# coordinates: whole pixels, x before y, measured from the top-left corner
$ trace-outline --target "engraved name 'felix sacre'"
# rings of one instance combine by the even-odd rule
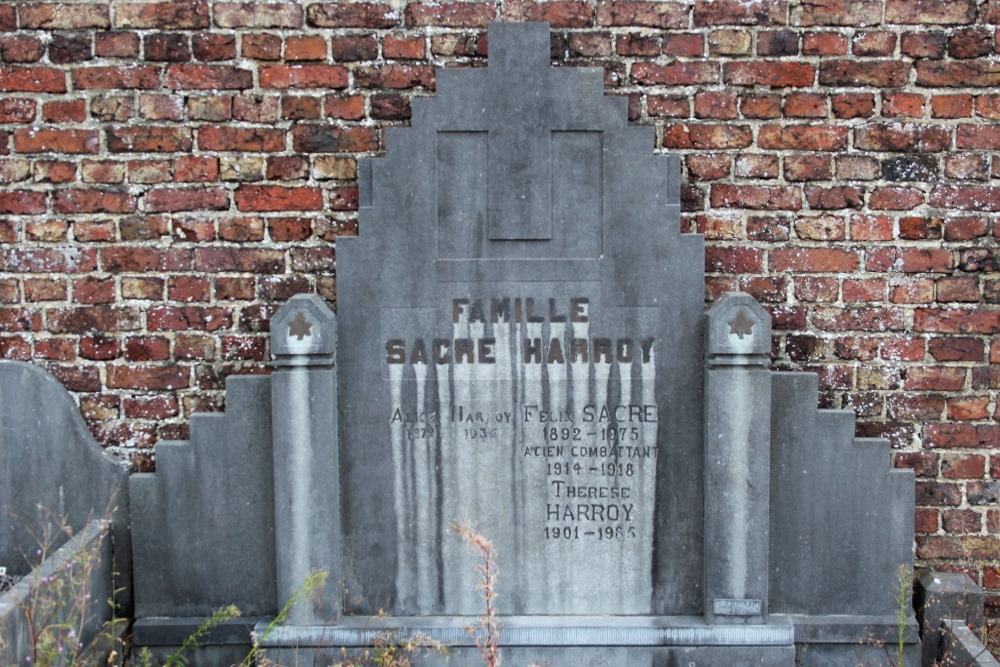
[[[636,360],[643,364],[651,363],[654,337],[628,338],[595,336],[586,338],[568,336],[564,338],[525,337],[521,342],[523,359],[525,364],[606,363],[630,363]],[[456,298],[452,300],[451,317],[453,324],[520,323],[532,324],[569,322],[582,324],[590,321],[589,299],[581,297],[569,298],[567,308],[555,298],[547,299],[547,306],[537,303],[533,297],[502,297],[489,299]],[[485,336],[477,338],[388,339],[385,344],[386,362],[390,364],[460,364],[465,363],[496,364],[496,337]]]

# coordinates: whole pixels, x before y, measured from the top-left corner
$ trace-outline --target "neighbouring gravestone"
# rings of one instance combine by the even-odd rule
[[[855,439],[852,412],[818,410],[815,374],[769,372],[770,319],[750,296],[729,293],[704,312],[703,239],[679,230],[680,169],[677,157],[653,155],[653,128],[628,126],[625,99],[605,96],[600,70],[549,67],[549,28],[544,24],[492,25],[488,68],[439,70],[435,98],[413,100],[412,127],[386,131],[387,156],[360,164],[359,237],[338,240],[338,310],[335,317],[316,296],[295,296],[272,320],[272,350],[278,370],[269,378],[229,378],[226,414],[192,419],[191,442],[158,445],[156,474],[134,475],[131,486],[136,560],[137,645],[168,646],[217,606],[233,602],[264,618],[294,600],[287,623],[257,636],[270,657],[286,662],[372,646],[385,631],[399,639],[419,632],[453,645],[463,662],[474,648],[464,629],[483,609],[475,562],[449,527],[466,520],[493,542],[501,574],[497,584],[501,645],[514,662],[546,661],[556,664],[848,664],[885,657],[884,645],[902,637],[909,658],[918,654],[914,620],[897,623],[896,570],[912,564],[913,477],[909,471],[890,471],[887,442]],[[332,574],[323,601],[316,605],[294,595],[314,567]]]

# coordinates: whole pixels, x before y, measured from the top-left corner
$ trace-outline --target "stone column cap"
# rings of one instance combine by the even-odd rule
[[[335,314],[321,297],[315,294],[300,294],[290,298],[270,320],[272,363],[277,366],[293,366],[332,365],[335,360],[337,337]]]
[[[742,365],[765,363],[771,352],[771,318],[765,309],[749,294],[738,292],[726,292],[707,310],[706,343],[706,354],[709,359],[722,356],[744,358]],[[727,363],[740,363],[735,360],[727,360]]]

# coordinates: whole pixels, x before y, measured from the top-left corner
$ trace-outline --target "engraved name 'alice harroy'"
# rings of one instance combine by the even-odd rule
[[[595,337],[590,339],[574,337],[558,338],[525,337],[523,341],[523,358],[526,363],[562,364],[579,362],[608,363],[618,362],[629,363],[636,357],[643,363],[650,363],[654,337],[628,338]],[[505,297],[488,299],[457,298],[452,300],[452,324],[519,323],[589,323],[589,299],[581,297],[570,298],[568,310],[561,311],[555,298],[548,299],[548,308],[537,306],[535,298]],[[386,362],[390,364],[426,364],[473,363],[496,364],[496,338],[491,336],[475,338],[390,339],[385,343]]]

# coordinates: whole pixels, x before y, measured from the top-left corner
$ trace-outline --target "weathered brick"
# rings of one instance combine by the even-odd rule
[[[821,61],[819,72],[819,81],[822,86],[868,86],[884,88],[901,87],[907,82],[911,67],[909,63],[897,60],[868,60],[860,61],[840,59]]]
[[[726,84],[742,86],[798,87],[808,87],[814,85],[815,73],[815,67],[809,63],[781,61],[783,62],[736,62],[723,64],[723,77]]]
[[[118,2],[115,6],[115,19],[114,24],[116,28],[163,29],[172,30],[209,28],[208,2],[196,1],[179,1],[138,3]]]
[[[778,248],[770,252],[768,264],[769,269],[773,271],[790,272],[836,272],[851,271],[857,268],[859,264],[859,259],[856,252],[848,250],[820,248]]]
[[[996,447],[1000,442],[1000,425],[993,424],[983,425],[976,425],[961,423],[945,423],[941,424],[928,424],[923,429],[923,436],[932,448],[951,448],[955,447],[968,448],[977,448]]]
[[[839,151],[845,149],[847,145],[848,128],[828,125],[765,125],[760,129],[758,142],[761,148],[783,150]]]
[[[113,152],[188,152],[192,146],[191,131],[186,127],[163,126],[136,126],[132,127],[112,127],[107,130],[108,149]]]
[[[933,188],[930,199],[931,206],[953,208],[965,210],[975,210],[996,211],[1000,210],[1000,188],[996,187],[982,186],[940,185]]]
[[[362,88],[390,88],[403,89],[420,87],[433,90],[435,85],[435,72],[432,67],[421,65],[384,65],[377,67],[362,67],[354,70],[355,85]]]
[[[202,210],[225,210],[229,208],[229,200],[228,191],[223,188],[166,188],[149,191],[145,197],[145,206],[147,211],[154,212],[172,212]]]
[[[806,186],[805,193],[807,202],[812,209],[823,210],[829,210],[849,208],[859,209],[863,206],[864,190],[854,186],[838,186],[828,187]]]
[[[821,25],[838,26],[865,26],[877,23],[882,12],[882,2],[878,0],[803,0],[798,5],[793,7],[792,18],[793,24],[805,26]]]
[[[160,85],[160,72],[155,66],[113,67],[106,66],[76,68],[72,72],[73,87],[80,89],[105,89],[109,90],[126,89],[157,89]]]
[[[597,7],[597,25],[612,26],[635,26],[668,29],[680,29],[688,27],[688,9],[684,4],[672,2],[649,2],[622,0],[599,0]]]
[[[67,91],[66,80],[66,75],[63,71],[46,67],[16,67],[0,67],[0,91],[9,92],[63,93]]]
[[[917,309],[914,313],[914,330],[921,332],[935,332],[955,334],[995,334],[1000,332],[1000,311],[991,310],[935,309]]]
[[[762,0],[752,3],[748,3],[741,0],[695,0],[693,18],[695,26],[735,25],[769,25],[784,24],[787,11],[787,3],[783,0]]]
[[[192,49],[195,59],[202,61],[216,61],[229,60],[236,57],[236,35],[217,33],[199,33],[192,36]]]
[[[20,3],[17,8],[21,29],[52,30],[74,30],[92,28],[106,28],[110,26],[109,13],[109,5],[100,3],[74,3],[70,4],[54,3]]]
[[[750,127],[737,125],[697,124],[689,125],[673,125],[665,127],[663,137],[663,145],[668,148],[681,149],[723,149],[744,148],[750,146],[752,139]]]
[[[947,128],[934,125],[922,125],[914,123],[872,123],[855,129],[855,147],[865,150],[906,152],[904,151],[933,152],[940,152],[950,149],[951,137]]]
[[[136,197],[125,192],[97,189],[67,189],[56,191],[53,200],[53,210],[58,213],[130,213],[136,211]]]
[[[943,25],[972,23],[976,17],[976,0],[886,0],[885,11],[885,19],[886,23],[911,24],[939,24]]]
[[[743,208],[763,210],[800,210],[802,205],[800,188],[794,187],[713,184],[711,188],[711,203],[713,207],[728,208]]]
[[[285,146],[285,132],[279,129],[218,126],[205,126],[199,129],[198,140],[198,145],[201,150],[214,151],[270,152],[284,151]]]
[[[339,89],[346,88],[348,84],[348,76],[347,69],[338,65],[320,65],[280,65],[263,67],[260,71],[260,85],[265,88],[324,88]]]
[[[322,125],[301,124],[293,129],[293,147],[296,152],[303,153],[328,153],[361,152],[373,150],[377,147],[377,136],[372,128],[359,126],[351,127],[341,127]]]
[[[926,87],[995,87],[1000,85],[1000,70],[989,61],[981,60],[971,61],[920,61],[915,64],[917,84]]]
[[[182,388],[190,386],[190,369],[182,367],[130,364],[120,366],[116,365],[108,367],[108,388],[115,388],[149,390],[169,390]]]
[[[405,5],[405,21],[407,26],[436,26],[478,28],[485,28],[496,16],[496,7],[493,3],[477,2],[455,2],[433,3],[418,2]]]
[[[246,89],[253,86],[251,70],[225,65],[182,64],[168,66],[164,81],[165,87],[182,90]]]
[[[316,61],[325,59],[327,52],[327,43],[325,37],[318,35],[305,35],[301,36],[290,36],[285,39],[285,47],[284,56],[286,61]],[[334,44],[352,44],[371,45],[365,54],[371,59],[377,52],[377,45],[373,37],[360,37],[350,36],[343,38],[334,38]],[[335,47],[331,55],[335,60],[360,60],[365,58],[357,57],[359,48],[342,48],[338,49]]]
[[[1000,127],[978,124],[962,124],[958,126],[956,137],[956,144],[959,149],[971,149],[1000,150]]]
[[[216,26],[226,28],[294,28],[301,27],[303,19],[303,12],[301,7],[296,4],[288,3],[248,3],[220,2],[213,5],[213,17]]]
[[[318,188],[310,187],[260,186],[244,185],[237,189],[235,196],[237,208],[242,211],[275,211],[298,210],[320,210],[323,205],[322,191]]]
[[[632,66],[630,74],[631,80],[635,83],[643,85],[689,85],[719,83],[719,68],[716,63],[708,62],[678,62],[662,65],[645,62],[637,62]]]

